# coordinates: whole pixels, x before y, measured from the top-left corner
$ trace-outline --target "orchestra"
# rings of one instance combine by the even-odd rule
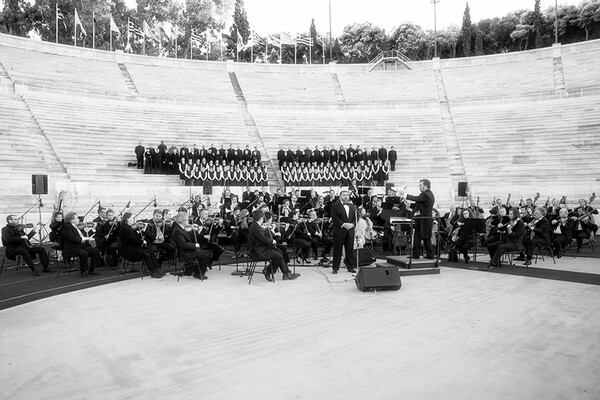
[[[49,237],[60,259],[78,257],[82,276],[98,275],[96,268],[106,265],[114,269],[121,259],[143,260],[153,277],[164,277],[163,264],[184,263],[183,274],[202,280],[207,279],[206,272],[228,250],[236,259],[244,257],[256,211],[262,212],[261,230],[279,251],[286,266],[294,256],[296,264],[311,265],[313,259],[318,266],[331,267],[336,274],[342,259],[342,249],[346,247],[344,264],[349,271],[355,271],[354,249],[363,248],[367,242],[380,247],[384,253],[403,253],[407,247],[412,249],[414,259],[421,257],[420,241],[424,242],[424,252],[427,258],[435,258],[432,247],[437,245],[462,255],[465,263],[470,263],[469,252],[479,239],[490,255],[489,271],[499,267],[502,255],[508,251],[521,252],[513,261],[523,260],[529,266],[536,251],[549,251],[560,259],[567,247],[581,253],[584,243],[592,240],[598,229],[593,217],[599,212],[591,204],[595,198],[595,193],[588,199],[580,199],[576,208],[568,209],[565,198],[546,198],[544,207],[537,204],[540,194],[530,197],[524,196],[514,208],[510,193],[505,201],[495,197],[485,222],[485,234],[474,234],[463,229],[467,219],[485,218],[478,200],[465,199],[461,205],[453,206],[443,217],[431,206],[434,200],[429,188],[430,182],[422,179],[420,186],[422,193],[418,196],[405,195],[406,187],[399,190],[375,191],[373,187],[361,188],[356,181],[349,181],[349,189],[338,192],[333,188],[320,193],[317,189],[305,190],[295,187],[285,191],[280,187],[272,194],[265,187],[255,188],[248,185],[242,193],[235,194],[229,186],[224,186],[217,206],[211,207],[211,196],[195,195],[180,204],[176,218],[172,220],[169,211],[155,207],[148,219],[130,215],[129,202],[117,216],[112,208],[102,207],[98,199],[82,218],[75,213],[54,212],[49,225]],[[42,246],[31,246],[29,241],[35,234],[35,228],[27,234],[13,214],[3,230],[3,241],[12,257],[20,254],[36,276],[32,258],[39,257],[44,271],[48,271],[48,257]],[[97,216],[92,222],[86,217],[97,204]],[[19,242],[18,254],[11,243],[13,237]],[[406,224],[398,223],[398,219],[413,222],[413,230]],[[334,261],[329,258],[333,249]]]

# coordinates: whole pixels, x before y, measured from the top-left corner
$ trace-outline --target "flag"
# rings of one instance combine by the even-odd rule
[[[110,18],[110,28],[111,32],[115,32],[119,35],[121,35],[121,33],[114,20],[112,16]]]
[[[296,38],[297,43],[302,44],[309,46],[310,46],[314,45],[313,40],[311,37],[303,36],[302,34],[298,34]]]
[[[87,36],[87,34],[78,15],[77,9],[75,7],[75,23],[76,27],[78,25],[80,28],[84,36]]]
[[[236,29],[237,40],[236,47],[238,53],[244,49],[243,39],[239,32],[240,31]]]
[[[134,22],[130,20],[128,24],[128,28],[129,34],[134,34],[143,38],[144,34],[137,26],[135,26]]]
[[[201,36],[196,34],[192,31],[191,33],[191,37],[190,37],[192,42],[195,42],[201,45],[205,43],[205,38]]]
[[[174,29],[171,23],[166,21],[159,25],[159,29],[163,32],[164,36],[169,40],[173,40],[174,33],[173,35],[173,33]]]
[[[293,45],[295,44],[294,40],[290,34],[285,32],[282,32],[280,35],[280,43],[283,45]]]
[[[174,30],[174,34],[176,37],[183,36],[185,35],[185,31],[180,28],[179,26],[175,26]]]
[[[271,36],[273,35],[268,35],[268,40],[269,44],[270,44],[276,47],[281,47],[281,44],[279,39],[275,37]]]
[[[247,44],[256,45],[263,45],[265,44],[265,40],[259,35],[254,31],[252,29],[250,32],[249,43]]]
[[[156,36],[150,29],[149,25],[147,24],[145,20],[143,22],[143,36],[154,40],[155,41],[159,41],[159,40]]]
[[[205,35],[207,43],[216,43],[220,41],[219,37],[213,29],[208,28],[202,33]]]
[[[66,31],[67,27],[65,21],[65,20],[64,16],[62,12],[58,6],[57,7],[57,19],[62,22],[65,29]]]

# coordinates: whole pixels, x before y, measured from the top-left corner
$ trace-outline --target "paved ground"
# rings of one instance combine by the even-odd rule
[[[443,267],[440,275],[403,277],[403,288],[394,292],[359,293],[349,272],[331,275],[328,269],[302,269],[301,279],[268,283],[258,274],[250,286],[246,279],[230,276],[231,266],[212,272],[204,283],[187,277],[178,283],[171,275],[161,280],[132,279],[51,297],[0,311],[0,382],[2,399],[104,399],[108,398],[137,399],[191,398],[216,399],[534,399],[600,399],[600,339],[600,290],[599,286]],[[597,259],[563,260],[560,264],[590,272],[599,266]]]

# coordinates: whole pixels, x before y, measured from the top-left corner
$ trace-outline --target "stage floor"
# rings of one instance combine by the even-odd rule
[[[334,276],[328,268],[298,268],[303,275],[295,281],[268,282],[258,273],[250,286],[245,278],[230,276],[233,266],[224,266],[222,271],[209,271],[207,281],[169,276],[162,279],[132,279],[42,299],[0,311],[1,331],[0,399],[171,399],[190,398],[217,399],[528,399],[600,399],[600,286],[442,267],[441,274],[403,277],[400,291],[364,293],[357,290],[351,274],[342,270]],[[598,267],[598,259],[564,259],[560,264],[590,272]],[[553,262],[547,259],[542,265],[549,268]]]

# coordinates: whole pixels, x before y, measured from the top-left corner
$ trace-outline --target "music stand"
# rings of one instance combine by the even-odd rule
[[[486,232],[485,221],[484,219],[476,218],[465,218],[465,224],[463,228],[466,232],[470,232],[473,236],[474,249],[473,252],[473,268],[475,265],[477,253],[477,234],[484,233]]]

